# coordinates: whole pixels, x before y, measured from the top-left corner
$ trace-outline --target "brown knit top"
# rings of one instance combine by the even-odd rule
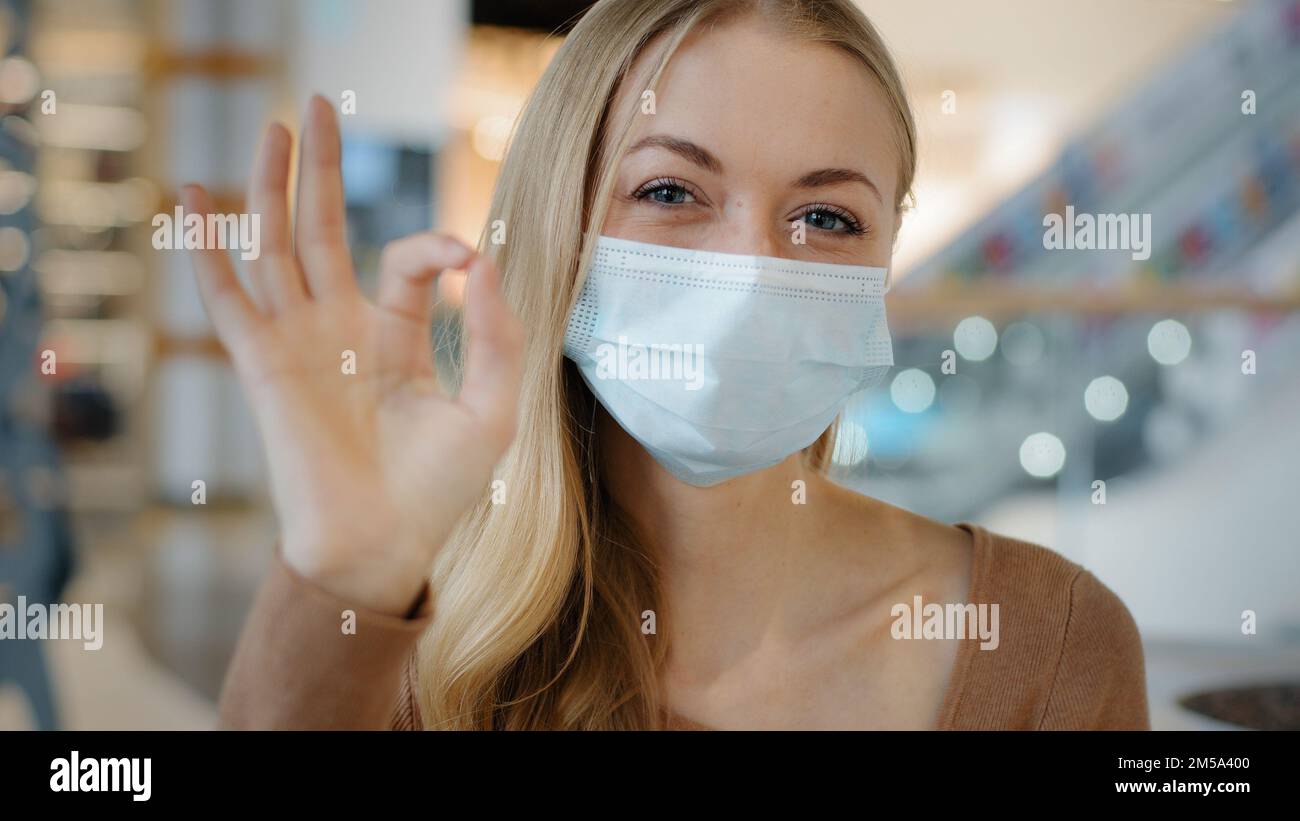
[[[978,638],[956,639],[960,644],[935,729],[1150,729],[1143,655],[1137,627],[1123,603],[1089,571],[1043,547],[991,533],[979,525],[963,522],[956,525],[972,535],[973,554],[970,604],[999,604],[999,641],[996,649],[982,650]],[[346,728],[359,729],[422,729],[416,698],[414,647],[433,617],[432,594],[426,589],[420,610],[405,620],[348,605],[298,575],[277,556],[245,625],[220,696],[218,727],[234,729]],[[665,714],[668,729],[712,729],[674,714]],[[345,634],[340,628],[345,610],[355,613],[355,634]]]

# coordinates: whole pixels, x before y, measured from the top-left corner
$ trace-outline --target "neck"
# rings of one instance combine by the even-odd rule
[[[669,691],[705,685],[761,649],[797,643],[811,621],[821,618],[821,608],[807,605],[819,596],[819,553],[826,549],[828,530],[835,528],[826,501],[832,497],[831,483],[807,467],[799,452],[776,465],[709,487],[694,487],[675,478],[602,412],[598,422],[603,480],[613,501],[630,518],[658,566],[659,588],[666,617],[659,622],[669,647],[664,680]]]
[[[742,579],[764,571],[800,542],[799,531],[807,526],[796,498],[797,488],[807,489],[821,478],[805,466],[798,452],[774,466],[707,487],[695,487],[674,477],[613,422],[607,420],[602,431],[603,474],[608,492],[648,541],[668,584],[681,574],[697,580]]]

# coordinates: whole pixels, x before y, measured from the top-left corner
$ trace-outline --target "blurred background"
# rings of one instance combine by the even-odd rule
[[[1300,0],[859,0],[899,59],[918,119],[922,147],[915,206],[902,227],[889,306],[897,365],[888,382],[851,406],[835,457],[840,482],[935,518],[976,522],[1045,545],[1088,567],[1125,600],[1143,632],[1155,728],[1300,727]],[[0,600],[104,602],[105,646],[86,652],[79,642],[0,641],[0,729],[208,728],[227,661],[275,541],[258,442],[238,387],[204,318],[185,253],[152,249],[152,216],[172,212],[179,184],[198,179],[217,194],[220,211],[239,211],[258,132],[273,117],[296,127],[308,94],[319,91],[341,106],[351,242],[362,278],[371,279],[384,242],[431,225],[476,240],[513,119],[583,2],[563,0],[0,0]],[[1044,216],[1069,206],[1081,213],[1151,214],[1151,257],[1135,261],[1128,251],[1044,251]]]

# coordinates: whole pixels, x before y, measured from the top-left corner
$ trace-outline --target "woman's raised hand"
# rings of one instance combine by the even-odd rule
[[[330,592],[384,613],[401,614],[409,608],[456,521],[481,493],[515,432],[524,331],[503,297],[498,271],[490,260],[453,238],[426,232],[406,237],[384,248],[377,299],[369,302],[358,289],[347,246],[338,125],[331,105],[318,95],[309,102],[300,155],[297,206],[292,225],[286,193],[292,138],[278,123],[267,130],[249,187],[246,210],[261,217],[261,254],[251,264],[252,295],[243,288],[225,250],[196,250],[192,259],[205,307],[249,397],[267,451],[273,500],[281,527],[283,556],[292,568]],[[435,374],[431,340],[432,285],[439,273],[449,268],[469,272],[464,320],[469,337],[466,370],[460,393],[452,399],[440,391]],[[181,192],[186,211],[209,215],[215,210],[209,194],[193,184]]]

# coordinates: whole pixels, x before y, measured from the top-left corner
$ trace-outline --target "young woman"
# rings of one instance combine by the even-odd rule
[[[1148,726],[1141,642],[1126,607],[1089,572],[1044,548],[998,536],[967,522],[952,527],[843,489],[825,478],[837,410],[892,362],[878,299],[916,164],[914,123],[894,64],[874,29],[849,0],[601,0],[574,27],[529,101],[501,170],[490,217],[505,240],[473,249],[445,235],[416,234],[386,248],[374,302],[359,294],[346,245],[338,128],[328,103],[313,98],[304,121],[296,215],[286,204],[290,135],[278,124],[268,129],[247,197],[266,240],[245,293],[222,251],[198,251],[195,268],[208,310],[250,396],[267,449],[282,542],[232,661],[220,704],[221,727],[562,728],[1142,728]],[[593,366],[592,337],[639,344],[702,343],[694,396]],[[433,281],[445,270],[467,270],[464,372],[454,396],[439,387],[429,336]],[[912,634],[906,611],[919,602],[995,612],[990,635]],[[195,185],[184,192],[187,209],[211,213],[211,198]],[[355,374],[339,367],[346,351],[355,355]]]

